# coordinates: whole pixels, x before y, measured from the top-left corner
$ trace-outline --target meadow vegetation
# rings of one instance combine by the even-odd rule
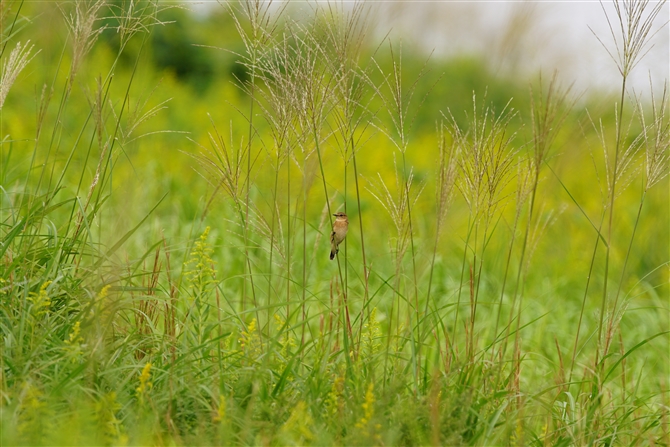
[[[85,1],[56,3],[1,1],[2,36],[0,90],[0,444],[7,445],[532,445],[537,446],[670,445],[668,161],[670,146],[667,85],[653,85],[646,103],[626,84],[656,31],[654,19],[668,10],[664,2],[617,0],[609,17],[613,35],[600,37],[622,79],[615,98],[577,91],[547,73],[527,79],[494,75],[475,56],[440,61],[390,38],[375,42],[370,33],[370,9],[363,3],[306,3],[302,7],[251,0],[223,4],[209,15],[199,18],[159,1]],[[328,261],[333,212],[347,212],[350,231],[335,260]]]

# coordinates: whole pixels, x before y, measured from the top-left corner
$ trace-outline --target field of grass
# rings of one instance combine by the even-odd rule
[[[310,14],[253,0],[224,5],[207,17],[195,18],[155,1],[34,3],[20,0],[2,2],[2,70],[0,80],[0,445],[670,445],[669,165],[670,119],[665,86],[653,85],[651,101],[642,102],[625,82],[647,50],[655,16],[667,13],[667,4],[621,0],[611,19],[617,43],[611,69],[621,72],[621,89],[615,98],[574,91],[549,73],[524,80],[493,76],[478,59],[429,60],[396,41],[371,42],[366,5],[311,3]],[[328,260],[333,214],[341,210],[349,216],[349,233],[334,261]]]

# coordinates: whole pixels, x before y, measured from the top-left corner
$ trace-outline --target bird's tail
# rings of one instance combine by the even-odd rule
[[[331,244],[330,260],[332,260],[336,257],[335,256],[339,251],[339,250],[336,244],[332,243],[334,244]]]

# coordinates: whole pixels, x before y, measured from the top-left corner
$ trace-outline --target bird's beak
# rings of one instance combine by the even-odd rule
[[[337,214],[333,214],[333,216],[337,216]]]

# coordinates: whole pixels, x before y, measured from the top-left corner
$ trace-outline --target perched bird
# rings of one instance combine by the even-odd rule
[[[341,242],[345,239],[347,233],[348,227],[349,222],[346,214],[342,212],[334,213],[336,219],[333,225],[333,229],[330,240],[331,244],[330,260],[333,260],[335,256],[339,251],[338,247]]]

